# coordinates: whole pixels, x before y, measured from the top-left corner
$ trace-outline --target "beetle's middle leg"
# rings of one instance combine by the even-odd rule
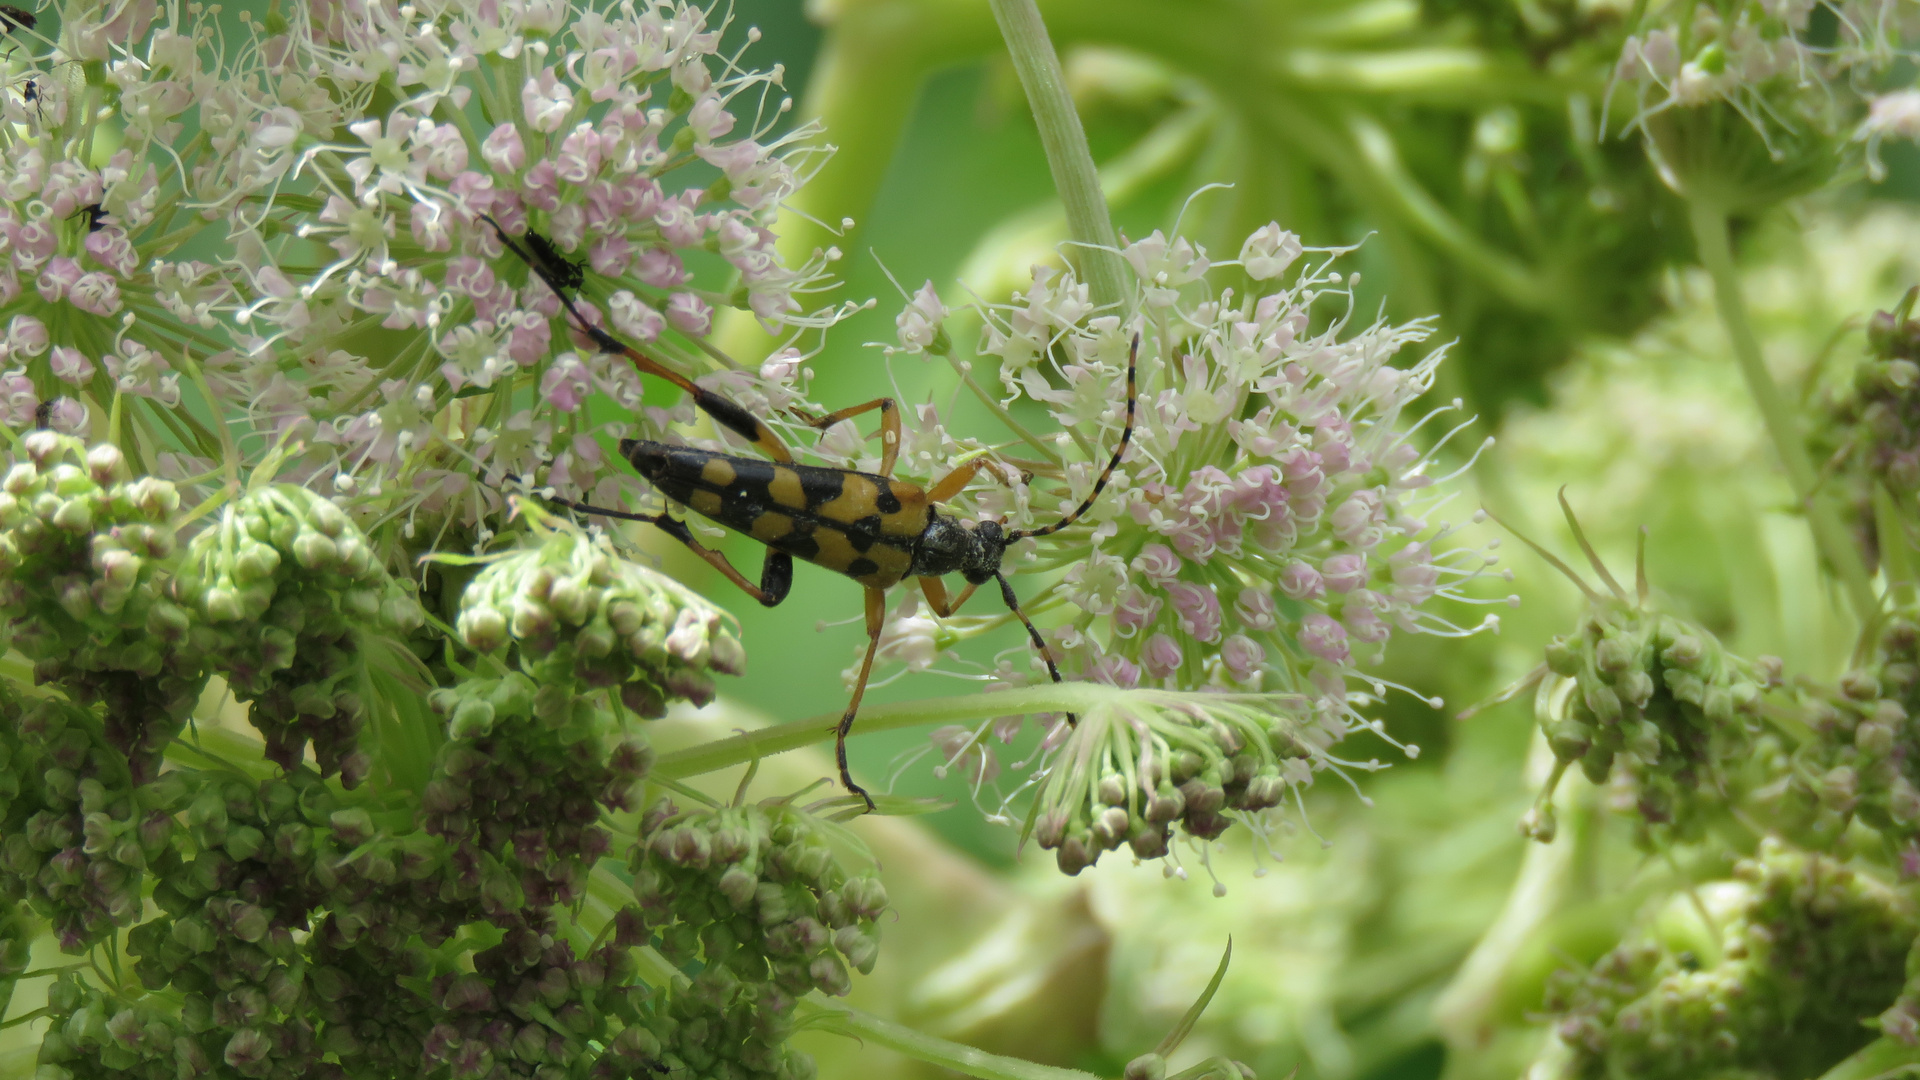
[[[854,782],[849,771],[846,742],[869,680],[885,620],[885,591],[879,588],[867,587],[865,591],[865,613],[869,640],[856,685],[850,701],[837,729],[836,758],[842,786],[851,793],[859,795],[865,802],[869,811],[874,810],[874,801],[866,790]]]

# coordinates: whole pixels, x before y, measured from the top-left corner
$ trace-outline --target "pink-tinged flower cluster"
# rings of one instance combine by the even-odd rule
[[[1288,717],[1290,736],[1317,754],[1367,721],[1355,707],[1384,692],[1389,681],[1367,671],[1395,632],[1461,635],[1498,624],[1492,616],[1460,626],[1433,608],[1436,598],[1472,603],[1463,589],[1495,562],[1487,550],[1447,544],[1453,526],[1433,516],[1451,495],[1437,462],[1460,427],[1416,433],[1455,404],[1414,422],[1404,413],[1430,386],[1443,349],[1406,357],[1427,342],[1429,324],[1351,326],[1341,314],[1351,285],[1333,267],[1339,251],[1306,254],[1294,236],[1271,224],[1249,238],[1234,262],[1236,285],[1192,241],[1155,234],[1120,251],[1138,283],[1126,313],[1099,311],[1074,275],[1037,268],[1031,287],[1011,304],[989,308],[980,351],[997,356],[1008,394],[1040,402],[1073,438],[1023,434],[1024,444],[1058,448],[1028,487],[982,486],[972,493],[971,511],[1029,529],[1055,522],[1081,504],[1122,435],[1129,345],[1139,336],[1132,446],[1088,514],[1060,533],[1015,545],[1006,565],[1038,583],[1022,589],[1067,677],[1128,687],[1264,696]],[[1036,663],[1001,668],[1002,680],[1032,683],[1047,677]],[[902,337],[929,338],[914,318],[902,316]]]
[[[209,27],[197,29],[184,11],[160,15],[151,3],[100,5],[63,5],[59,43],[28,26],[11,27],[6,39],[7,92],[0,96],[0,371],[8,426],[79,429],[118,395],[145,398],[171,408],[182,401],[181,360],[201,364],[230,344],[212,311],[232,296],[222,282],[210,289],[200,318],[178,319],[172,254],[201,230],[224,239],[219,192],[196,179],[221,172],[235,151],[212,138],[185,140],[180,135],[191,122],[210,134],[222,121],[206,109],[223,79]],[[79,78],[83,63],[97,64],[102,78]]]
[[[571,289],[585,317],[693,374],[712,368],[701,343],[725,308],[741,309],[768,325],[825,326],[839,313],[808,311],[807,294],[823,285],[834,250],[792,267],[779,255],[772,226],[781,205],[812,172],[812,128],[772,133],[787,105],[779,74],[743,71],[704,6],[666,0],[591,5],[464,2],[426,7],[317,0],[310,18],[265,49],[279,98],[244,119],[252,141],[287,159],[287,176],[313,191],[318,213],[289,216],[280,240],[250,252],[246,348],[220,377],[252,404],[258,425],[304,438],[310,474],[340,475],[363,495],[398,481],[438,507],[453,489],[468,522],[500,509],[496,488],[518,482],[550,487],[567,496],[617,504],[631,476],[596,451],[599,441],[638,433],[629,420],[592,424],[581,404],[599,392],[638,412],[648,434],[687,415],[641,409],[641,384],[631,366],[569,333],[558,298],[506,245],[533,251]],[[384,352],[367,348],[368,325],[386,330]],[[390,102],[367,114],[366,100]]]
[[[1065,483],[1034,487],[1019,524],[1041,525],[1077,506],[1121,431],[1127,351],[1135,332],[1141,335],[1133,448],[1090,514],[1037,550],[1038,560],[1072,568],[1050,589],[1077,611],[1054,636],[1071,672],[1087,673],[1115,654],[1165,688],[1224,687],[1315,693],[1335,714],[1345,714],[1347,675],[1360,660],[1377,656],[1393,631],[1466,632],[1427,608],[1435,596],[1454,596],[1491,561],[1481,550],[1433,548],[1449,529],[1427,515],[1447,494],[1433,489],[1432,463],[1446,436],[1423,450],[1402,412],[1429,387],[1441,349],[1400,367],[1393,361],[1427,338],[1427,324],[1373,324],[1353,334],[1343,318],[1315,330],[1311,310],[1346,295],[1331,257],[1290,276],[1304,250],[1293,236],[1270,224],[1248,240],[1236,265],[1257,282],[1249,292],[1209,286],[1213,266],[1201,246],[1155,234],[1121,251],[1139,283],[1139,314],[1129,320],[1097,313],[1074,276],[1041,270],[1023,298],[992,312],[982,349],[1002,358],[1001,378],[1011,395],[1036,398],[1095,451],[1061,467]]]

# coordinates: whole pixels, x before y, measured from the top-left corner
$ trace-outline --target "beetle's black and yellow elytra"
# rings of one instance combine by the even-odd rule
[[[660,493],[705,517],[790,556],[846,576],[867,587],[885,590],[909,577],[933,577],[959,572],[972,584],[983,584],[997,573],[1006,540],[997,523],[966,524],[941,514],[919,484],[871,473],[749,458],[642,440],[624,440],[620,452]]]
[[[871,474],[798,464],[783,464],[643,440],[628,440],[621,443],[622,455],[663,495],[713,521],[793,557],[845,575],[865,585],[885,589],[899,582],[912,571],[915,550],[933,514],[919,486]]]

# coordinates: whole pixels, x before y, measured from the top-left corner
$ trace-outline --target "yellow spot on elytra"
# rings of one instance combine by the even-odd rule
[[[792,532],[794,528],[793,521],[788,515],[773,511],[766,511],[754,520],[751,531],[751,537],[763,543],[770,543]]]
[[[843,478],[842,490],[839,496],[818,508],[818,513],[827,520],[850,523],[877,514],[878,485],[860,474],[848,473]]]
[[[701,478],[704,483],[715,488],[722,489],[733,483],[737,475],[732,463],[722,457],[714,457],[708,459],[702,467]]]
[[[704,490],[694,490],[687,505],[696,512],[711,518],[716,518],[721,510],[722,500],[717,493]]]
[[[769,495],[776,504],[792,509],[803,510],[807,507],[806,499],[799,475],[795,470],[776,466],[773,471],[774,475],[768,486]]]
[[[845,535],[838,530],[823,527],[816,530],[814,534],[819,546],[818,552],[810,561],[827,569],[844,573],[854,560],[862,556],[852,546]]]
[[[881,515],[881,535],[904,539],[917,538],[929,524],[931,516],[926,493],[919,485],[904,481],[893,481],[888,489],[900,502],[900,509],[890,514]]]

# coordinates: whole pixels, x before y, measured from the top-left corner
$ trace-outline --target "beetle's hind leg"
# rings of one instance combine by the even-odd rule
[[[565,283],[556,279],[555,271],[547,259],[507,233],[501,225],[489,215],[481,214],[480,219],[490,226],[505,247],[525,263],[555,294],[568,314],[570,323],[606,353],[623,355],[642,373],[656,376],[670,383],[689,395],[695,404],[719,425],[735,433],[778,463],[789,464],[794,461],[791,452],[764,422],[730,399],[699,386],[689,377],[669,368],[585,319],[570,296]],[[898,445],[898,424],[896,419],[894,445]]]
[[[836,757],[841,783],[846,790],[861,797],[870,811],[874,810],[874,802],[869,793],[851,779],[847,755],[846,742],[869,680],[885,619],[885,591],[868,586],[865,591],[865,608],[868,644],[851,699],[837,729]]]
[[[763,562],[761,580],[757,586],[750,581],[720,552],[710,549],[699,543],[685,523],[665,513],[643,514],[609,509],[562,499],[550,499],[549,503],[579,512],[622,520],[634,521],[652,525],[678,541],[717,570],[732,583],[765,607],[774,607],[781,603],[790,591],[793,574],[792,557],[784,552],[768,548]]]

